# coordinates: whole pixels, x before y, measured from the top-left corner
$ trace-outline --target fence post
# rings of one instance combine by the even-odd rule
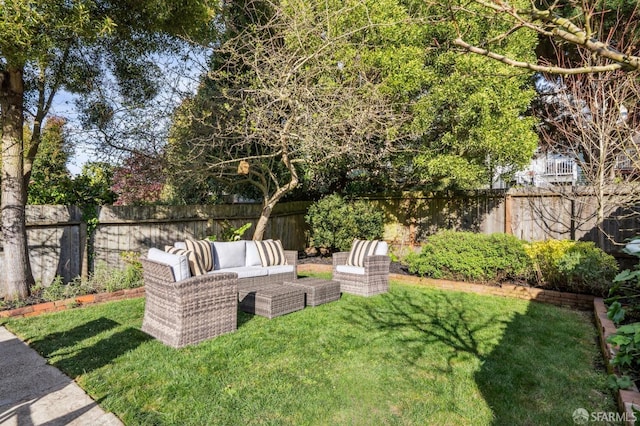
[[[83,217],[80,223],[79,230],[79,238],[80,271],[82,280],[87,280],[89,275],[89,270],[88,266],[89,262],[88,255],[88,236],[86,219]]]
[[[506,193],[505,200],[505,209],[504,230],[505,234],[509,234],[509,235],[513,234],[511,223],[512,219],[512,195]]]

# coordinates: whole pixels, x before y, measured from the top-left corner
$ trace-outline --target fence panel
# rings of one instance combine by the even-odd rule
[[[506,232],[528,241],[544,240],[550,238],[594,241],[606,251],[613,254],[619,253],[625,239],[636,236],[640,230],[640,216],[637,211],[610,208],[606,212],[602,228],[612,239],[601,239],[596,226],[597,204],[593,195],[586,192],[566,197],[551,191],[532,188],[504,191],[479,191],[462,194],[447,193],[431,194],[404,194],[394,197],[372,197],[363,199],[371,204],[371,210],[382,210],[385,215],[384,239],[392,244],[397,253],[416,246],[441,228],[485,233]],[[226,226],[240,227],[249,222],[253,224],[244,237],[250,238],[259,217],[261,206],[257,204],[231,204],[208,206],[103,206],[98,211],[99,222],[92,240],[94,265],[100,261],[110,266],[123,266],[119,254],[124,251],[146,252],[151,246],[161,248],[187,237],[203,238],[209,235],[221,235]],[[86,226],[79,208],[63,206],[27,206],[27,232],[29,251],[34,277],[47,286],[57,274],[68,282],[86,270]],[[303,250],[307,246],[309,234],[304,218],[310,202],[279,203],[274,210],[265,232],[265,238],[281,239],[286,249]],[[0,262],[4,262],[3,253],[0,249]]]

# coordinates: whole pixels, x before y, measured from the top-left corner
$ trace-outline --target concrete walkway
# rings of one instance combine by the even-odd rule
[[[120,426],[124,424],[114,415],[105,412],[72,380],[57,369],[46,364],[46,360],[5,328],[0,326],[0,425],[22,426],[43,425],[49,426],[68,425],[89,425]]]

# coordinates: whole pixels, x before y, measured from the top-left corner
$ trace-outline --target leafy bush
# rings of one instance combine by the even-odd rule
[[[349,251],[354,238],[364,239],[368,240],[381,238],[384,230],[384,214],[380,211],[371,211],[371,207],[362,201],[347,202],[340,195],[334,194],[322,199],[311,205],[305,218],[311,229],[312,246],[325,248],[331,251]]]
[[[123,289],[134,288],[139,287],[143,285],[142,268],[139,258],[139,254],[135,252],[123,252],[119,255],[125,264],[125,268],[123,269],[108,267],[105,262],[100,262],[96,265],[94,273],[86,280],[78,278],[68,283],[63,283],[61,276],[56,276],[52,283],[48,286],[41,289],[41,296],[44,301],[53,301],[66,299],[76,297],[81,295],[105,292],[111,292]]]
[[[220,241],[227,242],[240,241],[247,230],[252,226],[251,221],[237,228],[232,225],[229,221],[224,220],[221,225],[223,229]],[[205,237],[210,241],[218,241],[216,235],[213,235]]]
[[[529,277],[531,270],[531,262],[524,249],[523,243],[516,237],[504,234],[493,234],[489,235],[445,230],[431,236],[423,247],[420,253],[410,253],[405,260],[411,273],[434,278],[484,282],[499,282],[507,280],[525,280]]]
[[[609,318],[617,324],[623,322],[630,323],[628,322],[640,321],[640,263],[635,265],[633,270],[626,269],[615,276],[613,284],[610,290],[609,297],[606,301],[609,306],[608,313]],[[633,256],[640,257],[640,252],[636,251],[628,251],[626,248],[622,251]]]
[[[617,348],[616,352],[610,363],[617,367],[624,373],[623,380],[616,383],[619,387],[624,388],[629,387],[632,381],[640,379],[640,323],[636,322],[619,327],[616,332],[607,338],[607,341]]]
[[[541,287],[570,292],[592,294],[598,296],[604,296],[608,294],[612,282],[618,270],[618,266],[614,257],[607,254],[596,246],[593,242],[580,242],[569,240],[547,240],[528,244],[526,249],[532,260],[537,274],[537,285]]]
[[[609,305],[607,315],[614,323],[619,324],[625,321],[625,325],[620,326],[614,334],[608,337],[607,341],[618,348],[611,362],[624,374],[622,378],[617,380],[615,384],[622,388],[627,388],[631,381],[640,379],[640,321],[640,265],[636,264],[634,271],[627,269],[617,274],[613,281],[613,285],[610,290],[610,298],[606,300]],[[636,247],[631,251],[626,248],[622,251],[640,258],[640,253]]]

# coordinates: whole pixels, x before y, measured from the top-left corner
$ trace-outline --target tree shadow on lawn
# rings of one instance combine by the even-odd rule
[[[29,343],[33,348],[50,360],[52,365],[60,369],[72,378],[103,367],[125,353],[136,348],[143,343],[153,339],[139,329],[129,327],[116,331],[117,329],[122,328],[122,324],[107,318],[99,318],[78,326],[66,331],[48,334],[41,339]],[[90,342],[100,334],[105,334],[104,338],[98,338],[94,344]]]
[[[584,408],[590,411],[609,408],[615,410],[612,396],[597,389],[593,377],[585,381],[580,377],[572,377],[573,369],[552,365],[570,362],[561,353],[566,346],[589,347],[593,335],[567,337],[565,332],[546,329],[557,327],[559,320],[551,321],[547,316],[557,308],[531,302],[526,308],[508,312],[472,305],[478,296],[452,292],[408,291],[397,287],[390,292],[373,300],[360,299],[346,310],[345,320],[362,328],[374,338],[394,338],[398,343],[393,349],[395,357],[415,368],[435,368],[438,373],[456,381],[455,368],[470,357],[477,357],[479,367],[474,376],[479,391],[492,411],[495,424],[572,424],[573,409]],[[568,396],[573,401],[580,401],[584,405],[563,409],[559,413],[555,403],[563,399],[563,386],[593,386],[581,394]],[[577,350],[587,358],[582,365],[598,370],[597,360],[588,358],[592,352]],[[546,395],[550,382],[558,382],[550,391],[561,394],[554,396]],[[447,362],[430,361],[431,358],[445,355]],[[456,395],[451,395],[451,401],[456,404]],[[497,306],[505,306],[500,299]]]

